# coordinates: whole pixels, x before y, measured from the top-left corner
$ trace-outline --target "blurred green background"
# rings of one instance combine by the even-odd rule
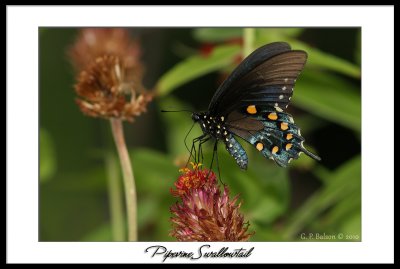
[[[298,80],[289,111],[301,128],[307,147],[323,158],[319,163],[303,155],[286,169],[279,167],[246,144],[245,148],[249,157],[249,169],[242,172],[220,144],[219,156],[222,179],[231,188],[231,196],[241,193],[242,212],[250,223],[250,230],[257,231],[250,241],[305,241],[299,236],[303,233],[335,235],[342,233],[345,238],[332,241],[361,241],[361,69],[361,28],[259,28],[248,31],[244,41],[244,29],[237,28],[128,28],[132,36],[139,39],[142,47],[142,60],[146,69],[144,84],[149,89],[156,89],[159,95],[150,105],[147,113],[137,119],[133,124],[125,123],[125,134],[135,174],[138,196],[139,241],[175,241],[168,234],[171,228],[169,207],[177,200],[168,192],[179,175],[177,165],[185,162],[187,155],[183,140],[192,123],[189,113],[160,113],[161,109],[186,109],[198,111],[205,111],[217,87],[236,65],[243,49],[243,43],[250,40],[254,48],[274,41],[286,41],[295,49],[305,50],[309,55],[308,62]],[[67,28],[41,28],[39,32],[40,52],[40,211],[40,241],[112,241],[122,237],[112,230],[107,177],[121,177],[108,121],[84,116],[75,103],[74,82],[75,76],[66,52],[76,38],[79,29]],[[212,142],[204,147],[207,160],[211,160]],[[200,127],[196,126],[189,136],[189,141],[200,134]]]

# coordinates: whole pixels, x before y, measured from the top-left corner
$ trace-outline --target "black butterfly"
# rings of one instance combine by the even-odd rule
[[[244,149],[234,136],[240,137],[252,145],[266,157],[272,159],[280,166],[285,167],[293,159],[297,159],[302,151],[313,159],[320,160],[320,158],[303,147],[304,138],[300,135],[300,130],[294,123],[292,116],[284,112],[288,105],[292,96],[294,85],[307,60],[307,53],[299,50],[292,50],[288,43],[277,42],[262,46],[249,55],[232,73],[217,90],[212,99],[207,112],[197,113],[192,113],[192,119],[200,124],[204,135],[195,139],[194,143],[199,141],[199,152],[203,143],[211,138],[216,139],[214,150],[216,150],[218,141],[223,141],[228,151],[235,159],[240,168],[247,170],[248,158]]]

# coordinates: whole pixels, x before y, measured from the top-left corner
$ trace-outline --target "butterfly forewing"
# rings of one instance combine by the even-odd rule
[[[255,104],[274,107],[278,110],[283,110],[287,108],[293,93],[295,82],[303,68],[307,58],[307,54],[302,51],[289,51],[276,55],[255,67],[236,81],[231,83],[229,90],[229,94],[223,96],[218,105],[217,114],[227,115],[234,110],[242,106]]]
[[[253,71],[256,67],[275,56],[291,50],[289,44],[282,42],[277,42],[268,44],[261,47],[256,50],[243,60],[240,64],[230,75],[222,84],[217,90],[212,99],[209,106],[209,110],[210,114],[219,115],[224,113],[225,109],[224,104],[228,103],[231,101],[236,101],[235,97],[237,97],[234,92],[235,84],[241,80],[241,78]]]

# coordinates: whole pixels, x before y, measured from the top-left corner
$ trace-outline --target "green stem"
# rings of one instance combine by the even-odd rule
[[[113,241],[125,241],[125,230],[123,208],[121,187],[117,162],[115,155],[111,153],[108,153],[105,158],[107,174],[108,182],[108,187],[109,203],[111,223]]]
[[[243,49],[243,58],[247,57],[254,49],[254,48],[255,30],[254,28],[244,28],[243,31],[243,42],[244,40]]]
[[[114,139],[117,149],[120,161],[123,174],[123,178],[125,193],[126,206],[128,222],[128,241],[137,241],[137,199],[136,192],[135,183],[132,166],[130,160],[124,137],[122,121],[119,119],[111,119],[111,126]]]

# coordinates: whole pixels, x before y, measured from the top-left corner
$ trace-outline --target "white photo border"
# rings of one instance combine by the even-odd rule
[[[173,251],[183,250],[196,252],[205,243],[167,243],[163,242],[111,243],[86,243],[38,242],[38,81],[38,27],[73,26],[117,26],[162,27],[182,26],[189,27],[209,26],[270,27],[362,27],[362,242],[282,242],[210,243],[212,251],[229,245],[229,249],[254,247],[252,255],[245,259],[169,259],[165,262],[236,263],[240,262],[253,263],[393,263],[394,255],[394,150],[390,145],[394,138],[394,54],[394,6],[169,6],[7,6],[7,200],[7,263],[161,263],[162,257],[153,257],[144,250],[152,245],[162,245]],[[380,143],[387,140],[389,145]]]

